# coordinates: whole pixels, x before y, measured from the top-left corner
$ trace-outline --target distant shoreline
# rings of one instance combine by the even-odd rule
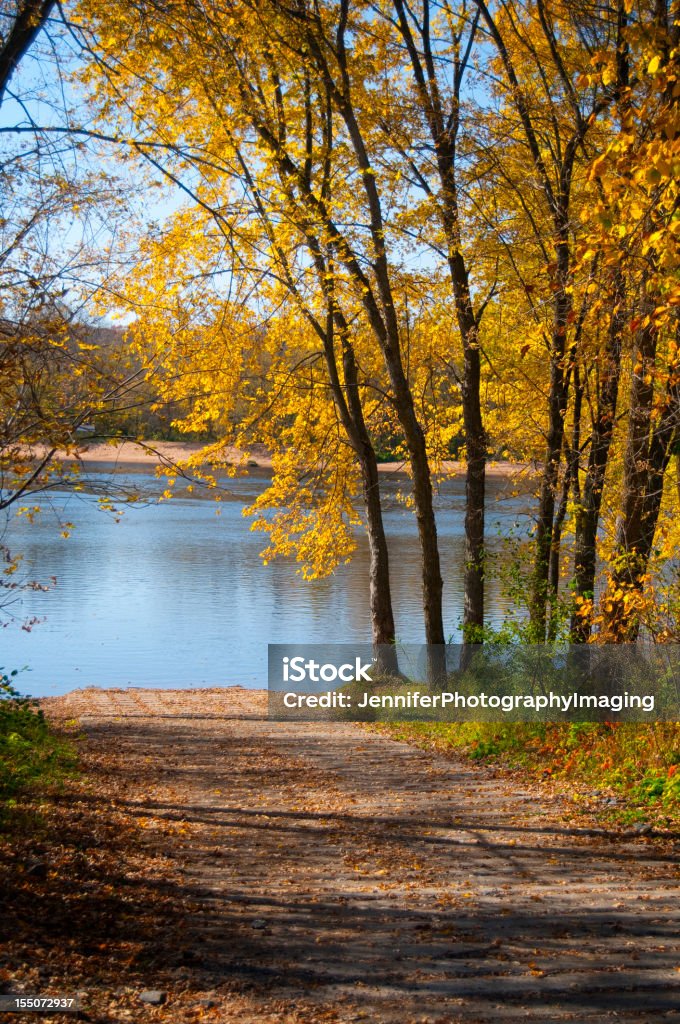
[[[170,465],[180,463],[201,451],[206,445],[199,442],[150,441],[138,444],[129,440],[115,444],[99,443],[84,446],[77,454],[67,453],[56,456],[66,462],[78,462],[86,466],[97,463],[115,466],[145,466],[154,467],[161,463]],[[508,478],[523,476],[533,476],[536,472],[536,467],[529,463],[505,462],[496,461],[487,463],[487,475],[491,477]],[[264,445],[255,444],[246,454],[246,469],[269,470],[273,469],[271,456]],[[405,462],[385,462],[378,465],[379,473],[406,474]],[[445,472],[454,476],[464,476],[466,463],[452,460],[443,464]],[[231,461],[235,463],[242,461],[243,453],[236,449],[227,449]],[[36,448],[34,452],[38,458],[44,450]]]

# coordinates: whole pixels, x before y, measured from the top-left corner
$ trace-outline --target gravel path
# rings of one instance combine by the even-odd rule
[[[677,864],[666,842],[574,827],[569,807],[558,798],[496,775],[492,769],[431,754],[347,724],[271,723],[263,719],[265,695],[237,689],[214,691],[84,691],[45,702],[55,714],[79,718],[92,749],[115,750],[119,765],[116,802],[148,827],[164,830],[192,909],[183,922],[179,972],[212,997],[201,1004],[220,1021],[231,1020],[229,999],[246,994],[250,1008],[232,1019],[298,1021],[445,1022],[680,1021],[680,912]]]

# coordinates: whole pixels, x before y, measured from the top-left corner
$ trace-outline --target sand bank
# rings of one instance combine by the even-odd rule
[[[84,446],[78,454],[78,460],[85,466],[96,464],[142,466],[154,467],[160,463],[171,464],[180,463],[195,455],[205,447],[203,443],[191,442],[152,441],[140,443],[127,441],[114,444],[96,443]],[[505,462],[490,462],[487,467],[487,474],[492,477],[511,478],[517,476],[532,476],[537,468],[529,463]],[[247,468],[269,470],[273,467],[271,456],[265,446],[256,444],[247,452]],[[405,473],[405,464],[401,462],[384,462],[378,466],[380,473]],[[444,465],[446,472],[455,475],[465,475],[465,463],[448,460]],[[243,458],[241,451],[230,447],[227,451],[229,461],[238,462]],[[63,456],[65,461],[75,461],[77,457],[72,454]]]

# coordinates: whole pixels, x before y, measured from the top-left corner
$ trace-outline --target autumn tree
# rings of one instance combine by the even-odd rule
[[[351,19],[364,13],[352,8],[347,0],[341,0],[340,5],[322,11],[300,3],[293,14],[299,26],[299,34],[288,33],[289,45],[300,60],[311,60],[315,73],[320,76],[345,129],[363,213],[368,228],[364,252],[365,270],[354,243],[339,228],[331,212],[306,186],[300,175],[300,168],[288,152],[282,151],[280,139],[273,135],[256,113],[253,126],[286,178],[294,180],[305,208],[317,219],[320,227],[337,252],[337,258],[362,300],[366,316],[382,353],[390,382],[393,402],[405,439],[412,473],[414,504],[422,555],[423,600],[426,640],[432,647],[445,643],[442,606],[442,582],[432,490],[432,483],[424,429],[417,415],[402,355],[403,346],[387,238],[388,226],[385,219],[383,200],[370,150],[370,138],[362,125],[360,113],[364,105],[356,101],[360,90],[358,51],[352,44],[356,30]],[[253,111],[254,98],[242,76],[240,90]]]
[[[544,270],[553,320],[546,333],[550,372],[548,391],[546,442],[535,527],[535,556],[531,587],[530,610],[534,639],[541,642],[550,631],[549,618],[556,604],[556,571],[563,521],[558,500],[570,393],[575,383],[578,351],[591,301],[587,289],[579,304],[575,303],[576,240],[574,229],[579,211],[574,192],[585,180],[591,136],[612,99],[609,85],[586,78],[598,45],[614,53],[617,39],[617,11],[603,12],[540,0],[528,6],[504,2],[494,9],[477,0],[482,23],[497,55],[493,61],[494,91],[499,91],[503,106],[499,117],[492,115],[493,132],[505,131],[511,146],[504,153],[516,162],[513,166],[505,155],[499,158],[502,176],[511,180],[545,259]],[[567,461],[565,496],[575,484],[574,461]],[[580,414],[577,409],[575,444],[579,447]]]
[[[603,198],[599,213],[600,233],[596,240],[605,261],[617,264],[617,274],[626,276],[628,286],[623,318],[632,349],[621,500],[608,587],[603,597],[600,638],[607,640],[636,640],[640,622],[639,605],[648,580],[649,565],[656,538],[667,470],[677,445],[680,427],[680,368],[678,364],[680,289],[678,285],[678,179],[680,151],[678,125],[678,74],[677,49],[680,36],[677,7],[661,3],[631,19],[626,28],[626,73],[618,114],[621,130],[591,168],[600,182]]]
[[[234,276],[233,254],[225,252],[215,215],[205,204],[181,212],[159,240],[146,240],[134,285],[127,285],[126,296],[137,317],[130,333],[152,371],[155,386],[164,398],[189,404],[189,413],[176,421],[184,430],[203,430],[209,423],[220,441],[200,453],[200,460],[229,472],[232,467],[222,459],[226,445],[245,451],[256,441],[268,445],[275,470],[272,484],[252,508],[259,527],[271,535],[265,558],[283,554],[296,557],[306,577],[327,576],[355,547],[350,528],[358,522],[350,498],[359,488],[363,494],[370,556],[369,597],[376,656],[382,671],[396,673],[397,664],[388,561],[375,450],[368,430],[383,401],[365,394],[370,385],[370,368],[364,359],[360,372],[356,354],[357,332],[347,320],[321,250],[317,248],[315,266],[302,265],[284,245],[273,208],[251,180],[252,190],[242,195],[239,258],[240,286],[231,287],[231,298],[225,301],[219,271]],[[258,281],[258,309],[238,299],[253,277]],[[269,242],[277,256],[262,269],[258,251]],[[172,296],[179,276],[182,282],[181,303]],[[191,279],[202,284],[192,294]],[[278,510],[267,517],[265,509]]]
[[[134,48],[158,68],[159,90],[166,105],[177,103],[189,88],[203,119],[200,136],[202,175],[207,164],[231,165],[243,179],[245,166],[261,193],[276,199],[275,209],[285,205],[285,222],[304,244],[310,264],[319,270],[322,256],[334,293],[333,331],[340,340],[347,333],[337,302],[361,317],[383,358],[391,402],[404,437],[413,478],[414,502],[422,550],[426,635],[430,644],[444,644],[441,598],[442,587],[426,433],[418,414],[403,357],[404,339],[399,314],[399,258],[388,250],[389,225],[385,221],[378,169],[372,166],[368,148],[369,132],[359,121],[353,91],[361,88],[357,54],[349,55],[350,38],[355,39],[346,22],[349,10],[340,11],[340,56],[328,50],[314,19],[285,17],[274,3],[265,20],[262,9],[241,5],[226,18],[223,11],[199,11],[185,5],[174,10],[161,30],[156,19],[153,32],[140,7],[132,18],[129,9],[118,13],[119,46],[113,51],[118,62]],[[329,104],[335,141],[330,166],[335,188],[329,193],[323,188],[324,112]],[[158,34],[171,36],[174,44],[158,49]],[[135,88],[133,69],[125,64],[129,83]],[[317,105],[305,103],[305,94],[314,97]],[[220,51],[219,66],[210,56]],[[154,109],[144,108],[144,118],[150,117]],[[116,88],[121,86],[120,62]],[[335,17],[334,7],[325,14]]]
[[[427,0],[413,6],[396,0],[379,8],[382,16],[395,33],[395,44],[404,48],[406,56],[398,65],[401,80],[394,83],[395,100],[381,116],[381,125],[415,194],[420,191],[426,198],[426,212],[419,212],[422,218],[434,212],[440,223],[463,357],[459,383],[462,401],[466,464],[466,486],[464,594],[463,632],[466,639],[480,640],[484,624],[484,550],[486,437],[481,402],[481,352],[479,342],[480,317],[489,297],[473,298],[465,223],[461,207],[460,140],[463,122],[463,89],[468,63],[475,48],[479,12],[471,14],[466,3],[433,5]],[[454,350],[441,353],[443,358],[455,362]]]

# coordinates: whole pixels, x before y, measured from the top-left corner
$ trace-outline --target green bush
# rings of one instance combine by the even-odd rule
[[[20,694],[14,686],[16,671],[7,674],[0,668],[0,821],[7,808],[15,804],[18,796],[29,791],[39,790],[62,781],[75,767],[76,757],[72,745],[53,731],[45,719],[44,714],[35,701]]]

